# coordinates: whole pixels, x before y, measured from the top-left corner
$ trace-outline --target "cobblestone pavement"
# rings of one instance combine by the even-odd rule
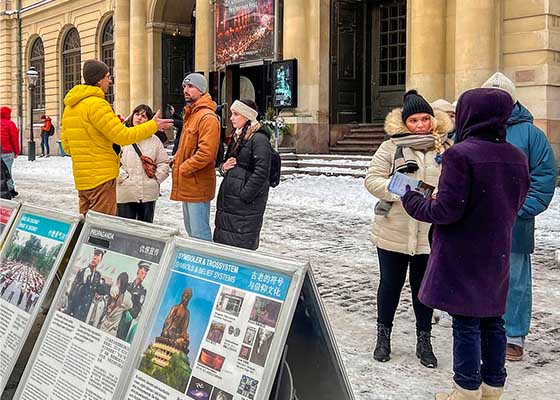
[[[414,356],[415,336],[414,319],[408,283],[403,292],[396,317],[392,361],[384,364],[374,362],[370,355],[374,345],[374,334],[378,277],[377,259],[374,248],[367,238],[370,230],[370,217],[350,218],[325,210],[295,209],[273,204],[267,210],[266,223],[263,229],[261,249],[270,250],[291,257],[310,260],[324,301],[357,398],[362,400],[399,398],[418,399],[431,399],[435,389],[448,389],[452,378],[452,358],[451,329],[435,326],[433,331],[435,351],[439,358],[440,366],[437,370],[429,370],[421,366]],[[505,399],[525,399],[540,398],[537,393],[547,393],[546,386],[541,386],[553,374],[560,375],[560,316],[556,305],[560,299],[560,267],[555,263],[554,255],[560,243],[548,230],[545,235],[537,233],[537,246],[533,259],[534,293],[534,311],[532,327],[527,346],[528,352],[523,362],[508,365],[509,377]],[[556,238],[560,238],[560,222],[556,227]],[[417,388],[413,394],[406,392],[411,386]],[[287,223],[285,215],[290,215]]]
[[[365,192],[362,179],[313,177],[294,177],[283,181],[279,187],[271,191],[262,234],[261,250],[310,261],[349,376],[358,400],[395,399],[432,399],[435,389],[449,389],[452,380],[451,331],[436,324],[432,333],[435,351],[439,361],[439,367],[433,370],[422,367],[414,355],[415,341],[414,320],[408,285],[403,292],[395,321],[392,360],[387,363],[375,363],[370,355],[374,345],[374,335],[376,304],[375,292],[378,281],[378,271],[375,250],[368,238],[374,199]],[[533,322],[527,344],[527,354],[523,362],[508,365],[508,388],[503,400],[550,399],[550,383],[560,375],[560,311],[560,267],[554,263],[554,252],[560,248],[560,190],[557,190],[552,206],[537,222],[537,248],[533,257],[534,301]],[[77,212],[76,192],[72,187],[71,177],[44,166],[52,162],[57,171],[69,170],[69,160],[57,160],[53,158],[32,164],[18,160],[15,177],[20,193],[18,200]],[[171,182],[167,181],[162,188],[162,195],[156,207],[156,223],[168,226],[182,226],[182,217],[179,203],[168,201]]]

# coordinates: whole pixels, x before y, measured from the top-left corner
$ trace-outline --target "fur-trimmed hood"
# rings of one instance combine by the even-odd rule
[[[388,113],[385,120],[384,128],[387,135],[392,136],[396,134],[411,133],[402,120],[402,108],[397,108]],[[439,134],[450,133],[454,130],[454,125],[449,116],[444,112],[440,110],[434,110],[435,117],[433,117],[433,122],[435,122],[435,133]]]

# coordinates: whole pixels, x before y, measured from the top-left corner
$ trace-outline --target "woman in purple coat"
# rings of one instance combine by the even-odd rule
[[[524,154],[506,141],[506,124],[514,103],[507,92],[497,89],[475,89],[465,92],[459,99],[456,118],[457,136],[456,144],[444,153],[437,198],[427,199],[411,190],[402,199],[404,208],[414,219],[435,224],[431,255],[419,295],[420,300],[428,306],[449,312],[453,318],[453,353],[454,389],[451,394],[441,393],[436,395],[436,400],[500,399],[506,379],[505,360],[506,339],[503,319],[508,289],[509,267],[512,228],[518,211],[523,204],[530,183],[527,160]]]

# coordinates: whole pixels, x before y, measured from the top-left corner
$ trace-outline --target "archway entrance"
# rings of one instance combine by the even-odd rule
[[[153,28],[154,64],[154,105],[158,105],[162,111],[167,110],[167,105],[172,104],[177,110],[181,110],[184,105],[184,100],[182,90],[182,81],[187,74],[194,71],[195,4],[195,0],[153,0],[150,15]]]

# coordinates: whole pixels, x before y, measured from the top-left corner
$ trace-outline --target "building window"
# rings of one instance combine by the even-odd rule
[[[101,40],[101,60],[109,67],[109,71],[112,77],[112,82],[109,87],[106,96],[107,101],[112,105],[114,101],[114,84],[115,80],[114,69],[114,49],[113,26],[113,19],[112,17],[106,22],[102,31]]]
[[[38,37],[33,43],[31,50],[30,59],[29,65],[34,67],[38,73],[38,79],[37,84],[35,88],[33,97],[32,102],[32,106],[34,110],[45,110],[45,63],[44,48],[42,40]]]
[[[405,2],[395,2],[396,4],[381,7],[380,24],[380,44],[379,48],[380,52],[379,62],[380,80],[380,86],[401,86],[405,84],[406,76],[406,6]]]
[[[80,38],[78,32],[75,28],[72,28],[66,35],[63,42],[62,62],[63,76],[63,95],[65,96],[70,89],[81,82],[81,51]]]

